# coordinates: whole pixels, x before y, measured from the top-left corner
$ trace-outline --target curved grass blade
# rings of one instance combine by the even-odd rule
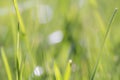
[[[105,42],[107,38],[108,34],[110,30],[111,25],[116,14],[118,10],[116,7],[111,18],[109,22],[107,30],[104,38],[103,43],[101,47],[101,52],[103,50]],[[101,55],[99,52],[98,56],[96,64],[95,64],[93,72],[90,78],[90,80],[94,80],[95,75],[100,61]]]
[[[58,67],[56,63],[54,63],[54,68],[56,80],[62,80],[61,74]]]
[[[17,2],[17,0],[13,0],[14,7],[17,15],[18,20],[20,27],[20,31],[24,36],[25,34],[24,39],[24,40],[26,44],[26,46],[30,54],[30,58],[31,57],[33,62],[32,62],[35,67],[35,62],[32,56],[33,56],[31,50],[30,44],[28,39],[26,35],[26,30],[22,19],[20,13]]]
[[[24,24],[22,19],[20,13],[17,2],[17,0],[13,0],[14,7],[16,12],[19,24],[20,31],[24,36],[25,34],[24,39],[24,40],[26,44],[26,46],[30,54],[31,59],[32,57],[33,65],[35,65],[35,62],[32,56],[33,56],[31,52],[31,49],[29,41],[26,35],[26,32]]]
[[[64,76],[64,80],[69,80],[70,78],[71,72],[71,68],[72,60],[69,60],[69,61],[66,68]]]
[[[10,69],[7,58],[6,56],[3,48],[1,48],[1,54],[2,58],[6,71],[8,78],[8,80],[12,80],[12,74],[10,70]]]
[[[20,29],[23,34],[25,34],[26,30],[25,32],[25,27],[23,23],[23,21],[21,17],[20,12],[18,7],[17,0],[13,0],[14,6],[17,16],[18,20],[20,24]]]

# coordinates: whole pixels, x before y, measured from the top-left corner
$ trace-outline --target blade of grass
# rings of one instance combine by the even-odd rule
[[[56,80],[62,80],[61,74],[58,67],[56,63],[54,61],[54,68]]]
[[[64,76],[64,80],[69,80],[70,78],[71,72],[71,68],[72,60],[69,60],[69,61],[66,68]]]
[[[19,80],[19,57],[18,59],[19,55],[19,22],[18,24],[18,29],[17,34],[17,38],[16,51],[17,51],[15,56],[16,62],[15,60],[16,64],[15,63],[16,66],[16,80]]]
[[[20,24],[20,29],[23,34],[25,34],[26,30],[25,32],[25,27],[23,23],[23,21],[21,17],[20,12],[18,7],[17,0],[13,0],[14,6],[17,16],[18,20]]]
[[[28,37],[27,38],[25,27],[22,19],[20,13],[17,2],[17,0],[13,0],[14,7],[17,15],[18,21],[20,25],[20,30],[24,36],[23,35],[25,43],[29,53],[30,53],[30,56],[33,62],[32,61],[33,65],[34,66],[35,66],[35,62],[33,58],[32,51],[31,53],[31,48]]]
[[[17,43],[16,48],[17,46],[16,50],[17,48],[16,52],[17,50],[16,54],[15,58],[16,56],[16,80],[22,80],[22,76],[21,69],[22,63],[21,65],[22,61],[21,63],[22,59],[22,56],[20,50],[20,35],[19,30],[20,32],[19,28],[19,24],[18,22],[18,26],[17,37]]]
[[[8,78],[8,80],[12,80],[12,74],[10,70],[10,69],[7,58],[6,56],[3,48],[1,48],[1,54],[2,58],[6,71]]]
[[[28,39],[26,35],[26,32],[24,24],[21,16],[20,13],[17,2],[17,0],[13,0],[14,7],[17,15],[18,21],[20,25],[20,31],[24,36],[23,35],[25,43],[30,54],[30,56],[33,62],[32,61],[33,65],[34,66],[35,66],[35,62],[33,58],[33,57],[29,43]],[[17,61],[17,59],[15,60]],[[17,66],[17,62],[16,63]],[[19,66],[20,66],[20,65],[19,64]],[[18,72],[17,71],[17,73],[18,73]],[[17,75],[17,74],[16,73],[16,75]]]
[[[118,8],[115,8],[115,9],[111,18],[109,22],[107,30],[103,41],[102,47],[102,49],[104,45],[108,34],[110,30],[111,25],[116,14],[118,10]]]
[[[105,43],[106,40],[109,32],[110,30],[111,25],[116,14],[118,10],[116,7],[111,18],[109,22],[107,30],[104,38],[103,43],[101,47],[101,52],[103,50]],[[100,61],[101,55],[101,53],[99,53],[98,56],[96,64],[95,64],[93,72],[90,78],[90,80],[94,80],[95,75]]]

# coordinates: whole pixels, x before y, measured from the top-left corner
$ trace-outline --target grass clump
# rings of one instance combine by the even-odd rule
[[[115,34],[120,34],[119,22],[120,18],[119,14],[118,9],[115,8],[113,12],[113,9],[116,5],[119,9],[119,6],[120,1],[109,1],[109,5],[107,0],[73,0],[54,0],[56,1],[48,0],[50,1],[44,0],[45,1],[37,0],[24,1],[22,0],[16,0],[5,2],[3,0],[0,4],[0,46],[4,46],[1,48],[0,65],[1,69],[0,74],[0,80],[4,80],[8,78],[8,80],[119,80],[120,70],[119,48],[120,40],[119,36]],[[109,15],[113,13],[108,23]],[[5,65],[3,67],[1,64],[1,59]],[[110,33],[110,29],[113,25],[112,31]],[[5,6],[6,5],[7,9],[1,8]],[[110,2],[113,4],[109,7]],[[10,7],[14,7],[15,11]],[[9,11],[11,13],[3,13]],[[107,21],[108,25],[106,27]],[[10,4],[8,5],[5,4]],[[6,76],[7,73],[7,78]]]

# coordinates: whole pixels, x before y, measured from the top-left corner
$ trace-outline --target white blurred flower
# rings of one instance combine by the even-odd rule
[[[42,67],[38,66],[36,66],[36,68],[34,70],[34,75],[37,76],[41,76],[43,73],[44,72]]]
[[[56,31],[49,35],[49,43],[52,44],[60,43],[63,39],[63,35],[62,31],[58,30],[59,31]]]

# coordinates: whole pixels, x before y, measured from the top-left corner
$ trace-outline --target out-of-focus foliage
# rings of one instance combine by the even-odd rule
[[[22,71],[21,78],[23,80],[59,80],[58,78],[62,79],[77,80],[89,80],[94,69],[99,53],[102,54],[94,79],[97,80],[120,80],[120,36],[119,38],[120,30],[120,13],[119,9],[120,5],[120,1],[118,0],[80,0],[17,0],[19,10],[17,16],[14,5],[13,0],[1,0],[0,3],[0,48],[4,47],[6,54],[8,65],[10,69],[13,80],[17,80],[16,79],[16,55],[18,51],[20,55],[20,60],[19,67]],[[111,23],[111,28],[107,37],[102,52],[101,47],[105,36],[110,19],[115,8],[118,8],[118,13],[116,14],[112,24]],[[4,54],[0,55],[0,80],[6,80],[8,79],[6,71],[6,67],[4,65],[5,61],[1,60]],[[25,35],[20,31],[18,39],[18,23],[20,23],[18,16],[21,16],[22,26],[22,30],[25,25]],[[73,60],[71,64],[69,64],[69,60]],[[20,47],[17,47],[18,43]],[[21,72],[18,69],[18,73]],[[19,43],[17,41],[19,38]]]

